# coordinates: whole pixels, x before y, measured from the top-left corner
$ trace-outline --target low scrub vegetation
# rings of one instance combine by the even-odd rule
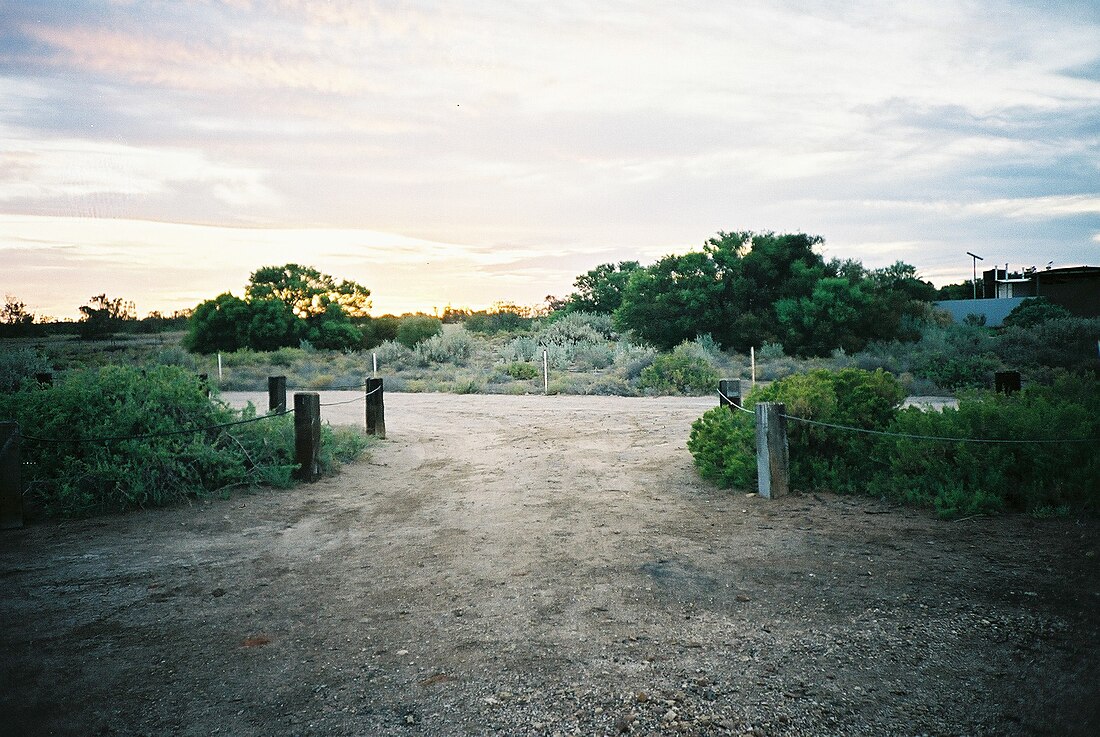
[[[905,392],[897,380],[885,372],[845,369],[838,371],[819,370],[788,377],[751,392],[745,401],[747,409],[762,401],[784,402],[788,416],[822,424],[788,421],[792,485],[801,490],[825,489],[843,493],[860,493],[934,508],[945,517],[1010,510],[1046,515],[1061,510],[1082,510],[1095,513],[1100,505],[1100,459],[1094,451],[1100,434],[1100,386],[1091,375],[1062,376],[1049,386],[1035,385],[1009,396],[974,390],[959,395],[958,407],[929,412],[915,407],[899,409]],[[693,426],[689,446],[701,475],[723,486],[752,487],[756,479],[754,417],[747,413],[717,407],[703,415]]]
[[[24,436],[24,471],[30,502],[50,515],[75,516],[156,506],[223,493],[239,487],[288,486],[295,466],[293,417],[287,415],[223,427],[216,427],[256,417],[251,406],[241,413],[207,397],[195,374],[172,365],[143,368],[112,366],[75,371],[54,387],[24,385],[16,392],[0,394],[0,417],[16,419]],[[366,446],[358,431],[323,427],[323,469],[331,472],[339,461],[350,460]]]

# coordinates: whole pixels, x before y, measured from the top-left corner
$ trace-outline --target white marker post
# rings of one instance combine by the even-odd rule
[[[222,382],[223,377],[222,372],[222,357],[220,352],[218,352],[218,368],[219,386]]]
[[[751,373],[752,385],[755,389],[756,379],[755,354],[755,348],[750,346]]]
[[[377,360],[377,354],[372,352],[373,364],[373,377],[377,379],[377,369],[378,365]]]
[[[548,394],[548,352],[545,348],[543,352],[544,372],[544,394]]]

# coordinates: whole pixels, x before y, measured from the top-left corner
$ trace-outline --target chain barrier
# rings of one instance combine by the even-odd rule
[[[1064,443],[1100,443],[1100,438],[1066,439],[990,439],[924,435],[875,430],[822,422],[790,415],[782,414],[781,417],[788,420],[816,426],[880,436],[929,441],[992,444],[1041,444]],[[744,408],[719,391],[719,395],[732,406],[741,411],[750,414],[756,414],[751,410]]]

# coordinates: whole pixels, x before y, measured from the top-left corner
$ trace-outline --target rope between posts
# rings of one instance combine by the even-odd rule
[[[128,436],[111,436],[99,438],[67,438],[63,439],[51,438],[44,438],[19,434],[21,438],[29,441],[48,444],[116,442],[151,439],[189,434],[196,434],[208,431],[252,423],[286,415],[294,413],[293,408],[286,411],[257,416],[252,418],[208,426],[204,427]]]
[[[1040,444],[1063,443],[1100,443],[1100,438],[1068,439],[990,439],[924,435],[883,431],[828,423],[784,414],[780,417],[788,420],[828,428],[862,433],[880,436],[919,440],[946,442],[980,443],[987,444]],[[751,410],[744,408],[719,391],[719,395],[737,409],[748,414],[756,414]]]
[[[718,394],[733,407],[743,412],[750,414],[755,414],[753,410],[747,409],[735,402],[730,398],[724,394],[720,389],[718,392]]]

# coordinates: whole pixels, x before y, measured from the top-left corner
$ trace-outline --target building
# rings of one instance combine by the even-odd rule
[[[1014,272],[998,268],[985,271],[979,284],[979,298],[975,300],[953,300],[936,302],[937,306],[951,313],[957,323],[970,314],[984,316],[986,326],[999,327],[1006,315],[1027,297],[1042,297],[1078,316],[1087,317],[1100,317],[1100,267],[1080,266],[1040,270],[1032,268]]]

